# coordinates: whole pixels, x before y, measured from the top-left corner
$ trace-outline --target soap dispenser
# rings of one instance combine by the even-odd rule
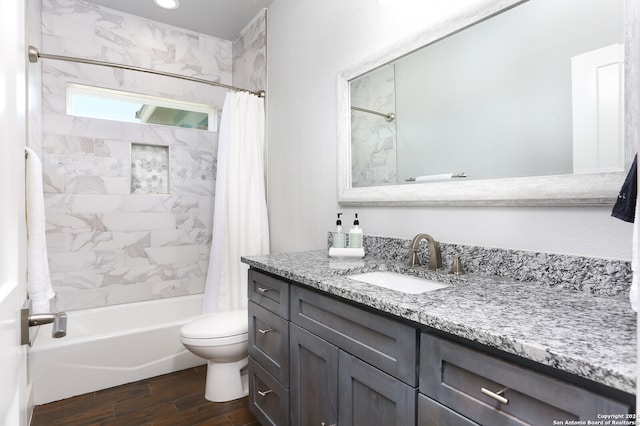
[[[358,215],[356,212],[353,226],[349,232],[349,248],[362,248],[363,236],[363,232],[359,225]]]
[[[332,235],[332,248],[345,248],[345,235],[343,231],[342,224],[340,217],[343,213],[337,213],[337,217],[336,226],[335,230]]]

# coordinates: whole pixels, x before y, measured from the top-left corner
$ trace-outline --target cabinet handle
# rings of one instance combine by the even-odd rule
[[[261,293],[265,293],[271,290],[272,290],[272,288],[266,287],[260,287],[260,285],[257,289],[257,291]]]
[[[273,391],[269,389],[270,390],[262,391],[258,390],[257,392],[260,396],[264,397]]]
[[[493,392],[483,387],[481,390],[482,393],[503,404],[508,404],[509,400],[506,398],[501,395],[508,389],[506,388],[505,388],[497,392]]]
[[[264,335],[274,330],[272,329],[258,329],[259,333],[260,333]]]

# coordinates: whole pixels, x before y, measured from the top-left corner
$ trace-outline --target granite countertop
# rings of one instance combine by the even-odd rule
[[[586,292],[566,290],[532,283],[470,274],[455,276],[442,271],[432,272],[423,267],[409,268],[401,262],[377,259],[367,256],[363,259],[329,259],[326,249],[301,252],[243,257],[243,262],[253,267],[351,301],[491,347],[579,376],[628,393],[635,394],[636,382],[636,314],[631,309],[627,299],[619,296],[598,296]],[[389,270],[407,273],[450,283],[450,287],[416,295],[403,293],[345,278],[349,274],[377,270],[382,266]]]

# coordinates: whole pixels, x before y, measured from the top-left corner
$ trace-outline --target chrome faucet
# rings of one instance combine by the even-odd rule
[[[67,321],[67,316],[65,312],[59,312],[57,313],[52,313],[32,314],[28,316],[29,327],[42,325],[47,324],[53,322],[52,337],[57,338],[66,337]]]
[[[428,268],[431,270],[441,269],[443,267],[440,248],[438,242],[429,235],[427,234],[418,234],[413,238],[409,252],[410,256],[409,262],[409,266],[413,267],[420,266],[420,262],[417,255],[417,251],[420,243],[423,240],[427,240],[429,244],[429,263]]]
[[[21,344],[31,344],[29,328],[35,326],[39,326],[50,323],[53,323],[52,332],[52,338],[58,338],[65,337],[67,332],[67,316],[65,312],[31,314],[31,309],[32,303],[31,299],[26,299],[20,311],[21,333]]]

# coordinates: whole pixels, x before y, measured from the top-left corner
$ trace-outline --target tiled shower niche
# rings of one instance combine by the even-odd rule
[[[131,143],[131,194],[169,194],[169,147],[167,146]]]

